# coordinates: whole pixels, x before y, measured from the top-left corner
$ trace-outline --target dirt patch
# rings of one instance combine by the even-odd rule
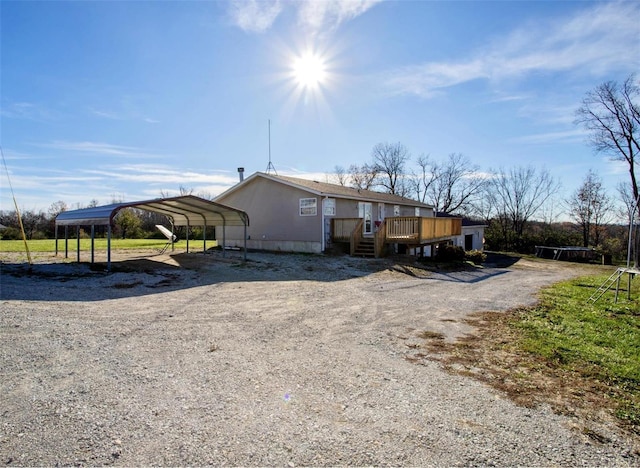
[[[453,342],[445,342],[442,335],[427,331],[416,333],[424,341],[417,346],[413,341],[409,346],[417,351],[406,358],[412,362],[419,363],[423,360],[430,360],[441,363],[449,372],[472,377],[488,384],[504,393],[520,406],[533,407],[548,403],[558,414],[571,416],[579,424],[597,423],[601,425],[616,425],[640,442],[638,429],[615,417],[615,411],[621,407],[619,401],[612,397],[611,388],[596,379],[585,377],[584,373],[571,372],[552,362],[519,351],[516,346],[519,336],[510,323],[517,319],[518,314],[527,313],[526,309],[516,309],[505,313],[487,312],[475,314],[466,321],[475,328],[472,333]],[[594,440],[608,440],[608,437],[598,434],[597,430],[585,426],[580,429]],[[635,449],[639,455],[640,444]]]

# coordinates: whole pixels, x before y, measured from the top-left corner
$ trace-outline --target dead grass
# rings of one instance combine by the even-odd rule
[[[517,344],[520,337],[518,329],[511,325],[525,309],[516,309],[506,313],[488,312],[473,315],[467,322],[476,329],[474,333],[454,342],[445,341],[441,334],[428,331],[420,331],[417,336],[424,340],[419,350],[406,358],[416,364],[425,359],[439,362],[450,372],[471,377],[492,386],[505,394],[517,404],[526,407],[534,407],[544,403],[549,404],[556,413],[575,417],[584,421],[593,420],[615,424],[633,437],[640,435],[639,428],[615,417],[620,404],[606,384],[576,371],[572,371],[563,366],[555,366],[553,362],[522,351]],[[607,438],[584,426],[583,433],[595,441]]]

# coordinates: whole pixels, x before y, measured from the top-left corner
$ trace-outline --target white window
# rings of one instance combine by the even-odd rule
[[[317,198],[300,198],[299,212],[300,216],[317,216]]]
[[[420,216],[420,207],[415,207],[415,216],[418,217]]]
[[[398,205],[394,205],[393,212],[395,217],[396,216],[400,216],[400,206]]]
[[[323,202],[324,209],[323,211],[325,216],[335,216],[336,210],[336,200],[334,199],[324,199]]]

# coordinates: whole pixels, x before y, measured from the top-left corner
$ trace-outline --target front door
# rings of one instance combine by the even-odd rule
[[[473,234],[469,234],[465,235],[465,250],[468,251],[473,250]]]
[[[368,203],[361,202],[359,205],[359,215],[363,220],[363,235],[372,234],[373,231],[372,224],[372,203]]]

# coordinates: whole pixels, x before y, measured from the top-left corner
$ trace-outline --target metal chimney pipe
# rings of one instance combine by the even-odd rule
[[[244,168],[242,167],[238,167],[237,170],[239,175],[239,179],[241,183],[244,179]]]

